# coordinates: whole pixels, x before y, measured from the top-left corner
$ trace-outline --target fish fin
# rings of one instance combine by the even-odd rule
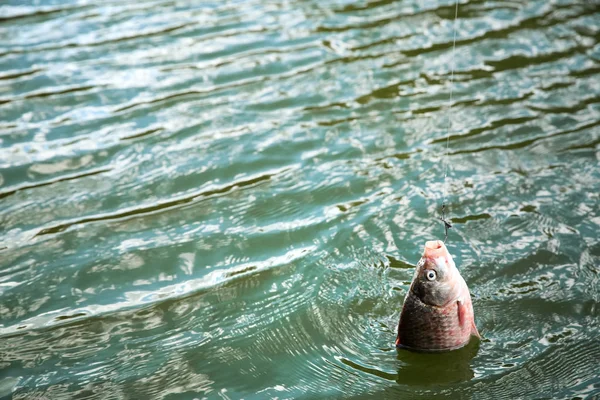
[[[471,334],[481,339],[481,335],[479,333],[474,321],[472,321]]]
[[[464,326],[463,325],[466,321],[467,308],[466,304],[461,300],[463,299],[457,299],[458,317],[460,326]],[[471,334],[481,339],[481,335],[480,335],[476,326],[474,320],[472,320],[470,330],[471,330]]]
[[[400,336],[398,333],[395,343],[396,346],[400,346],[401,345]]]
[[[462,327],[464,323],[466,311],[466,307],[462,299],[458,299],[457,302],[457,306],[459,325]]]

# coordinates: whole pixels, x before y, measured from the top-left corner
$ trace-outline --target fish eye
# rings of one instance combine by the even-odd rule
[[[436,279],[436,272],[433,270],[428,270],[426,273],[426,279],[430,281],[432,281]]]

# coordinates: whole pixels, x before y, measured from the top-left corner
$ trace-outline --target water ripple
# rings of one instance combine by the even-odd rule
[[[356,0],[336,2],[247,0],[194,4],[165,0],[102,2],[42,0],[34,3],[12,2],[0,6],[0,281],[0,397],[25,398],[508,398],[548,397],[593,398],[600,393],[598,337],[600,193],[599,155],[598,10],[592,3],[532,1],[524,3],[472,0],[459,2],[455,60],[452,51],[455,2]],[[402,303],[424,243],[443,234],[437,215],[445,200],[453,226],[447,243],[472,292],[477,324],[484,340],[448,354],[417,354],[395,349],[393,341]]]

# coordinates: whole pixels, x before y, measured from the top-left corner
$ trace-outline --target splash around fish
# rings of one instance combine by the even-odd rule
[[[469,343],[472,336],[480,338],[474,319],[474,313],[470,294],[466,283],[458,271],[452,258],[443,242],[438,240],[426,242],[424,252],[416,267],[411,285],[405,299],[400,317],[396,342],[397,347],[417,351],[434,352],[454,350],[462,347]]]

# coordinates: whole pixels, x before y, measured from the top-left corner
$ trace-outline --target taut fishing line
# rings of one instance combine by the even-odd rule
[[[448,234],[448,229],[452,228],[451,223],[446,218],[446,209],[447,185],[448,160],[449,144],[449,140],[451,125],[451,116],[450,111],[452,106],[453,96],[453,82],[455,63],[456,34],[457,30],[456,26],[458,18],[458,0],[455,1],[455,13],[453,25],[453,44],[451,58],[451,66],[450,89],[449,102],[446,113],[448,121],[447,124],[447,130],[446,151],[444,157],[444,171],[443,194],[443,200],[441,210],[441,215],[439,218],[444,224],[445,235],[444,238],[444,244],[447,240]]]

